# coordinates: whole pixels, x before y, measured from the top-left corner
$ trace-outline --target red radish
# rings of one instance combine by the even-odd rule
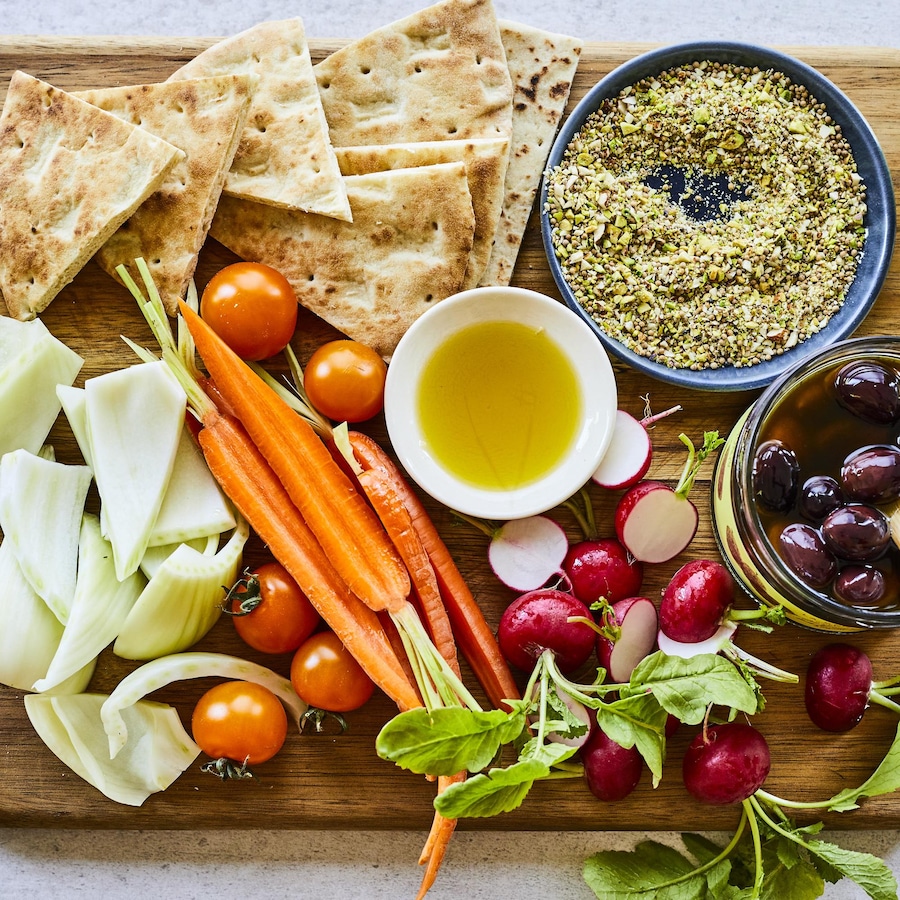
[[[702,641],[690,642],[675,641],[669,638],[661,629],[657,636],[658,647],[665,655],[689,659],[702,654],[717,654],[728,646],[738,626],[736,622],[728,621],[720,626],[712,636]]]
[[[580,748],[587,742],[592,732],[593,724],[593,718],[589,710],[579,701],[572,697],[563,690],[558,690],[557,694],[571,712],[585,727],[584,734],[577,737],[565,737],[556,731],[547,735],[547,740],[556,743],[560,743],[566,746]],[[534,718],[530,726],[532,730],[536,730],[538,726]]]
[[[591,612],[583,603],[570,594],[554,589],[538,589],[524,594],[512,602],[503,613],[499,623],[497,637],[501,652],[511,664],[524,671],[531,670],[544,650],[553,651],[557,666],[564,673],[569,673],[583,665],[594,651],[595,630],[583,621],[591,618]],[[569,622],[570,617],[581,621]]]
[[[589,789],[594,796],[603,801],[612,802],[624,799],[638,786],[644,767],[644,762],[636,747],[624,748],[607,736],[600,728],[596,728],[585,745],[581,748],[581,757]]]
[[[662,563],[674,558],[689,545],[697,530],[699,519],[698,511],[688,496],[700,467],[710,453],[723,443],[716,432],[707,432],[704,436],[704,445],[699,451],[683,433],[680,438],[690,451],[679,482],[674,489],[662,482],[653,480],[643,480],[629,488],[620,499],[615,511],[615,528],[617,537],[636,559],[649,563]]]
[[[656,644],[658,621],[655,604],[646,597],[630,597],[613,604],[604,615],[601,630],[597,637],[597,654],[600,665],[607,670],[609,678],[616,683],[627,683],[634,669],[640,661],[652,652]]]
[[[770,769],[770,754],[766,740],[760,732],[748,724],[736,722],[707,726],[693,739],[683,759],[683,777],[686,788],[696,799],[709,804],[729,804],[741,802],[755,793],[765,781]]]
[[[854,728],[862,719],[869,702],[873,681],[873,668],[869,657],[859,648],[843,643],[833,643],[820,648],[813,656],[808,666],[805,689],[805,703],[810,719],[820,729],[831,732],[845,732]]]
[[[563,561],[569,546],[567,536],[559,524],[545,516],[537,515],[507,522],[494,532],[488,550],[488,559],[494,573],[507,586],[518,591],[530,591],[544,586],[553,576],[561,574]]]
[[[569,546],[561,567],[568,578],[574,595],[588,605],[602,598],[611,603],[639,594],[643,579],[643,566],[626,549],[618,539],[610,537],[580,541]]]
[[[652,443],[647,429],[652,423],[681,409],[681,406],[677,406],[656,415],[648,415],[639,420],[624,410],[617,410],[610,444],[592,478],[595,483],[604,488],[615,490],[625,488],[637,483],[648,471],[652,457]]]
[[[660,628],[665,635],[674,641],[685,643],[705,641],[716,633],[733,603],[735,594],[735,582],[725,566],[715,560],[699,559],[686,563],[673,576],[663,591],[659,614]]]

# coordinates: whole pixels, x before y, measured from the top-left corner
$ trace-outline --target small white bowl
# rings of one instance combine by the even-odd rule
[[[395,453],[411,478],[428,494],[451,509],[475,517],[503,521],[539,514],[560,504],[579,491],[595,471],[611,440],[617,403],[617,385],[608,355],[587,324],[561,302],[532,290],[510,287],[486,287],[466,291],[439,302],[412,325],[396,348],[389,365],[385,393],[385,421]],[[447,469],[432,453],[424,436],[419,411],[420,380],[431,357],[450,337],[469,326],[486,322],[520,323],[544,331],[570,363],[581,393],[580,414],[574,437],[558,464],[534,481],[515,488],[487,488],[470,483]]]

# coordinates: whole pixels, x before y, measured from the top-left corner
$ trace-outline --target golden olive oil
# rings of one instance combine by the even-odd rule
[[[489,321],[468,326],[448,338],[425,365],[417,399],[418,413],[426,447],[436,461],[458,478],[479,488],[502,490],[517,489],[539,479],[559,464],[575,440],[582,412],[582,398],[576,372],[558,345],[541,329],[506,321]]]

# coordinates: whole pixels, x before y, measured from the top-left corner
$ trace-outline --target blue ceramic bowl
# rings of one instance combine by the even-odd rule
[[[708,392],[760,389],[814,351],[851,335],[864,319],[877,298],[889,268],[895,235],[896,213],[892,183],[885,157],[871,128],[847,96],[819,72],[796,59],[773,50],[749,44],[716,41],[681,44],[650,51],[623,64],[597,83],[585,96],[562,125],[548,158],[547,170],[558,166],[569,143],[604,99],[611,98],[638,81],[677,66],[703,60],[780,71],[797,84],[805,86],[816,100],[823,103],[850,145],[867,191],[867,205],[865,245],[854,280],[839,311],[833,315],[826,327],[792,349],[758,365],[694,371],[669,367],[637,354],[604,332],[576,300],[553,249],[547,210],[547,180],[542,183],[539,200],[543,243],[553,277],[567,305],[586,320],[609,352],[632,367],[661,381]]]

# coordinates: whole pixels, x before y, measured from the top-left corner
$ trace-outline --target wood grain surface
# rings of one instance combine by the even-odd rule
[[[350,718],[350,731],[342,736],[291,735],[282,754],[260,769],[257,783],[223,783],[193,766],[168,790],[135,809],[108,800],[62,765],[35,735],[24,711],[21,692],[0,686],[0,825],[106,828],[428,828],[434,786],[377,758],[372,744],[379,729],[395,710],[380,694]],[[768,708],[754,719],[772,746],[772,770],[766,789],[795,800],[822,799],[864,780],[886,751],[897,727],[896,717],[881,708],[872,709],[856,732],[828,737],[808,724],[802,701],[802,687],[764,684]],[[682,728],[669,743],[667,772],[659,788],[651,789],[648,776],[629,800],[606,806],[595,801],[580,778],[538,785],[518,811],[490,819],[464,822],[461,827],[520,830],[712,829],[733,827],[739,814],[732,808],[703,807],[691,800],[681,785],[680,761],[693,729]],[[0,95],[14,70],[19,68],[67,90],[162,80],[215,39],[63,38],[0,37]],[[90,262],[42,316],[49,329],[87,359],[78,381],[134,361],[120,334],[151,346],[150,335],[126,291]],[[756,393],[713,395],[686,391],[646,379],[615,362],[621,407],[639,414],[647,396],[656,411],[680,402],[684,411],[656,426],[651,476],[674,483],[685,459],[679,431],[699,439],[710,428],[725,434]],[[900,173],[900,51],[884,49],[779,47],[819,69],[849,95],[875,130],[894,173]],[[495,582],[486,564],[486,537],[429,501],[435,521],[493,625],[513,595]],[[741,634],[740,645],[777,665],[802,674],[810,655],[829,637],[788,626],[771,635]],[[707,463],[693,491],[702,515],[700,532],[684,557],[647,570],[643,591],[654,598],[677,567],[689,558],[715,555],[708,504],[711,463]],[[583,52],[570,107],[605,73],[650,46],[588,44]],[[513,283],[558,296],[547,266],[534,214],[520,254]],[[900,258],[896,257],[880,299],[858,333],[900,333]],[[864,801],[862,809],[826,820],[840,828],[900,827],[899,796]],[[872,655],[877,679],[900,673],[900,636],[882,633],[851,636]],[[198,648],[248,655],[286,674],[290,658],[254,655],[238,641],[229,622],[221,621]],[[321,341],[337,333],[302,309],[294,346],[302,362]],[[154,696],[174,704],[187,722],[193,702],[212,681],[178,683]],[[108,692],[134,666],[106,652],[102,655],[91,689]],[[235,257],[211,239],[204,248],[197,274],[198,288]],[[50,436],[62,461],[80,462],[68,427],[61,421]],[[593,491],[597,522],[603,532],[612,533],[611,513],[618,494]],[[313,41],[312,58],[319,59],[338,46],[338,42]],[[382,421],[376,420],[366,430],[386,442]],[[558,514],[572,537],[579,536],[573,519]],[[248,550],[248,562],[261,558],[262,548],[254,543]]]

